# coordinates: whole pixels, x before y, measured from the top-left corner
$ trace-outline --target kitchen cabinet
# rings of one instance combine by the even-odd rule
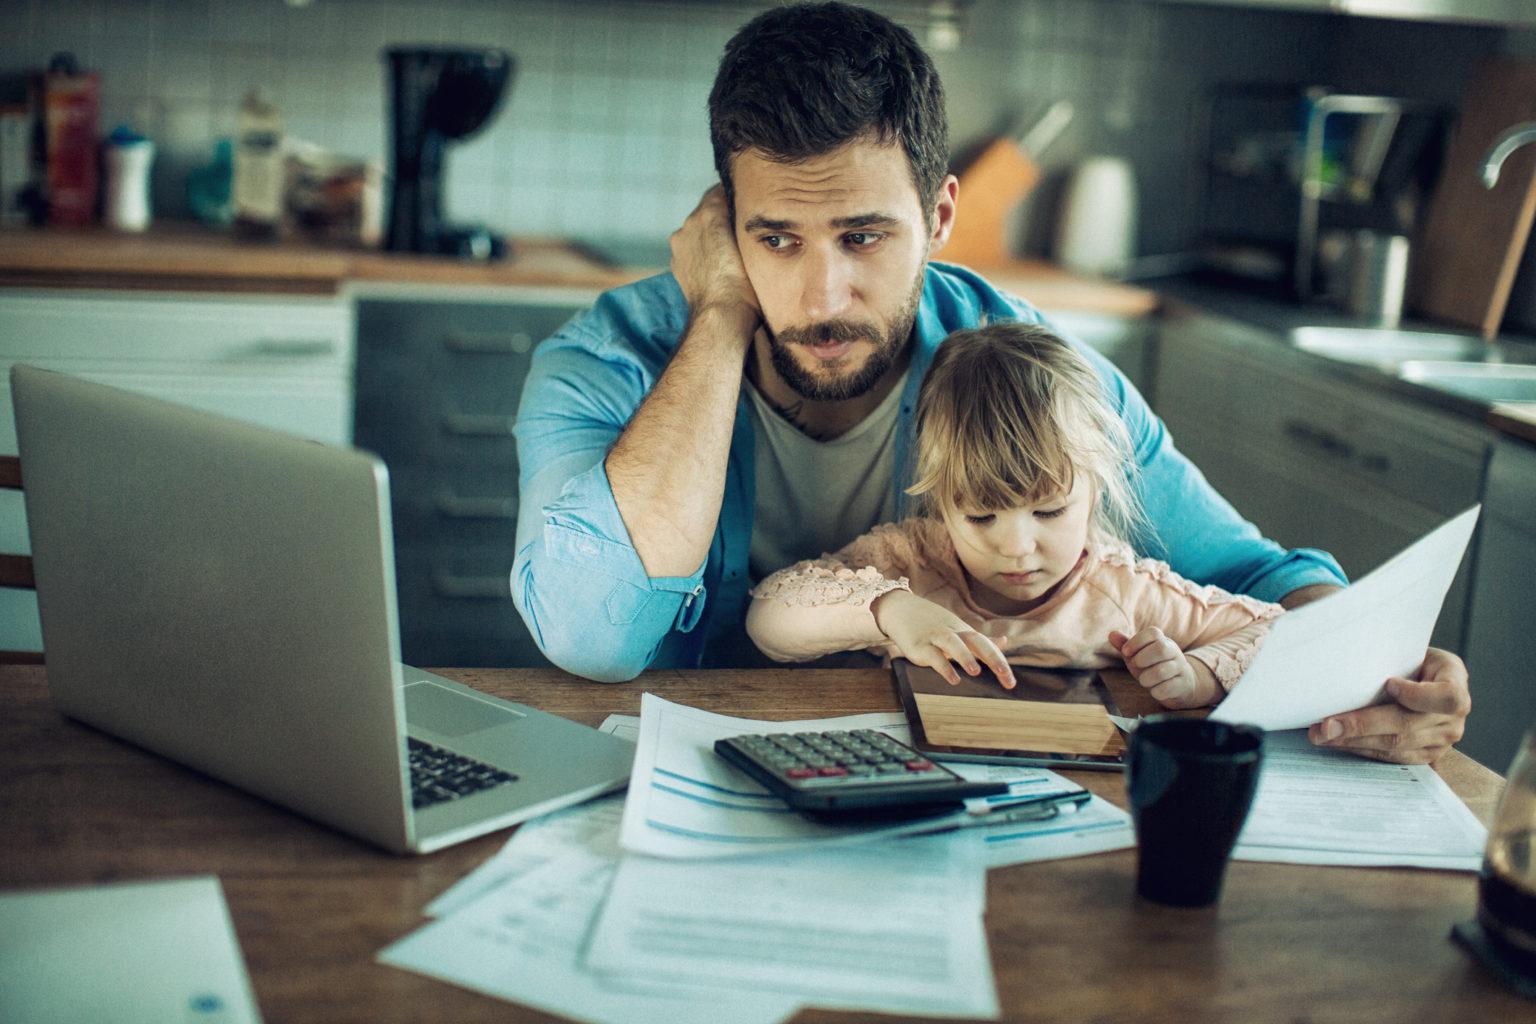
[[[1261,8],[1300,11],[1310,11],[1438,22],[1469,22],[1513,26],[1536,25],[1536,14],[1528,0],[1163,0],[1181,4],[1194,3],[1213,6]]]
[[[1378,390],[1365,389],[1329,375],[1313,356],[1292,349],[1260,329],[1209,314],[1178,311],[1167,316],[1160,333],[1156,407],[1178,446],[1237,509],[1266,535],[1288,547],[1317,547],[1333,553],[1351,579],[1368,572],[1446,520],[1480,500],[1490,437],[1481,425]],[[1433,635],[1434,645],[1464,651],[1464,621],[1469,580],[1468,559],[1452,584]]]
[[[533,347],[594,300],[597,292],[565,289],[459,289],[439,296],[372,294],[359,296],[355,444],[380,456],[390,473],[402,658],[420,666],[521,667],[548,666],[512,603],[510,581],[518,508],[518,473],[513,426]]]
[[[1508,437],[1496,443],[1490,462],[1471,598],[1466,651],[1474,705],[1460,750],[1500,773],[1508,769],[1524,731],[1536,723],[1536,594],[1532,571],[1536,559],[1536,450],[1536,446]]]
[[[351,440],[354,329],[351,303],[344,298],[266,294],[243,296],[72,289],[10,289],[0,293],[0,453],[16,454],[17,448],[9,385],[9,366],[19,362],[59,371],[327,442],[345,444]],[[31,593],[0,590],[0,649],[42,650],[35,598]],[[0,552],[29,552],[22,494],[0,491]]]

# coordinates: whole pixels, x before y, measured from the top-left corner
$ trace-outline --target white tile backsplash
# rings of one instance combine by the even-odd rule
[[[233,131],[240,99],[257,84],[280,107],[292,132],[356,156],[387,159],[386,45],[419,43],[501,46],[513,54],[519,65],[507,103],[479,137],[449,150],[449,207],[454,217],[508,231],[665,239],[714,179],[704,106],[722,46],[739,26],[774,0],[314,0],[298,8],[276,0],[0,0],[0,71],[41,67],[55,50],[68,49],[103,74],[103,131],[131,117],[159,143],[155,191],[161,216],[185,212],[181,181],[162,180],[208,162],[216,139]],[[1198,140],[1192,128],[1204,87],[1225,78],[1382,83],[1409,89],[1424,66],[1442,91],[1477,54],[1498,46],[1498,32],[1440,27],[1431,32],[1357,19],[1175,5],[1139,0],[973,0],[966,13],[960,50],[933,54],[949,90],[952,140],[958,147],[1062,97],[1078,104],[1078,118],[1045,159],[1049,171],[1090,153],[1111,152],[1131,158],[1143,180],[1142,251],[1168,251],[1186,242],[1193,216],[1189,176]],[[1349,62],[1359,52],[1391,53],[1396,77],[1362,73]]]

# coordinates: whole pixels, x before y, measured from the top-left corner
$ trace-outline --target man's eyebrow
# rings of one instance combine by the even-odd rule
[[[896,216],[879,212],[871,212],[835,219],[831,222],[834,227],[845,228],[858,228],[880,226],[889,226],[897,224],[899,220]]]
[[[755,215],[746,221],[744,227],[744,231],[770,230],[783,231],[792,230],[798,226],[794,221],[770,219],[759,215]]]
[[[833,219],[830,223],[832,227],[844,229],[894,225],[900,222],[896,216],[879,212],[870,212]],[[793,231],[799,227],[798,223],[790,220],[776,219],[755,215],[746,221],[743,229],[748,232],[763,230],[776,231]]]

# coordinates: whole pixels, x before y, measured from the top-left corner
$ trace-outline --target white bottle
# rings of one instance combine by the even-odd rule
[[[104,156],[106,171],[106,181],[104,201],[104,218],[108,227],[114,230],[128,232],[141,232],[147,229],[151,220],[150,175],[155,149],[152,141],[134,132],[126,126],[120,126],[107,138]]]

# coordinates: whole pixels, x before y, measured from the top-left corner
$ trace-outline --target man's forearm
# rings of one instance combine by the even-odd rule
[[[749,311],[707,306],[693,317],[674,357],[606,457],[605,468],[617,507],[648,575],[656,577],[692,575],[707,555],[719,516],[745,356],[758,320]]]
[[[1320,599],[1344,588],[1331,584],[1314,584],[1301,587],[1291,591],[1281,598],[1280,602],[1281,606],[1289,610]]]

